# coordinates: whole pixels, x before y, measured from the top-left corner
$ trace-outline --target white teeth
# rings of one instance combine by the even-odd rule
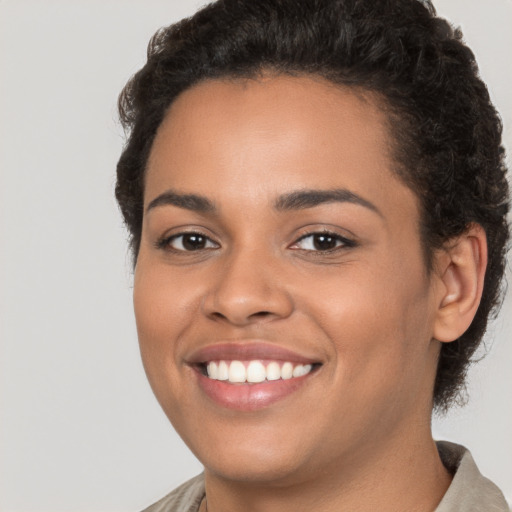
[[[292,378],[293,374],[293,367],[292,363],[288,362],[284,363],[281,369],[281,378],[286,380]]]
[[[207,370],[208,376],[212,379],[218,379],[218,368],[216,363],[214,362],[210,362],[207,366]]]
[[[270,363],[269,363],[266,369],[266,376],[267,380],[272,381],[277,380],[281,378],[281,370],[279,364],[276,362],[272,362]]]
[[[226,362],[221,360],[218,366],[218,374],[217,379],[220,380],[225,381],[223,380],[228,380],[229,376],[229,368]]]
[[[307,365],[300,365],[296,366],[293,370],[293,377],[300,377],[305,375],[311,371],[312,367],[313,366],[309,364]]]
[[[301,377],[311,372],[312,368],[311,364],[304,365],[300,364],[294,365],[290,362],[284,362],[281,366],[277,361],[272,361],[265,366],[260,360],[246,361],[221,361],[212,361],[207,364],[206,369],[208,377],[213,380],[228,381],[232,383],[260,383],[266,381],[275,381],[280,379],[287,380],[293,378]]]
[[[246,371],[245,367],[243,363],[239,361],[232,361],[229,367],[229,371],[228,378],[229,382],[236,383],[241,383],[246,382]]]
[[[251,361],[247,368],[247,382],[253,383],[257,383],[262,382],[266,379],[266,373],[265,366],[259,361]]]

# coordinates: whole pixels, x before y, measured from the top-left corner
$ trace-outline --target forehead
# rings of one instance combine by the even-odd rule
[[[375,96],[365,92],[335,85],[320,78],[278,76],[241,80],[214,80],[203,82],[185,91],[173,103],[158,130],[148,162],[145,200],[146,204],[157,194],[168,188],[189,192],[209,193],[219,200],[237,200],[241,207],[246,207],[253,197],[262,197],[262,189],[270,196],[297,189],[346,188],[359,195],[381,199],[387,192],[398,199],[394,189],[404,187],[393,171],[394,161],[391,155],[391,141],[387,126],[387,119]]]

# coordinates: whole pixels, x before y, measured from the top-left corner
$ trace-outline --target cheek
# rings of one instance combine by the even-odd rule
[[[148,379],[158,399],[162,404],[170,399],[172,394],[178,394],[180,389],[178,385],[180,373],[184,369],[179,366],[180,341],[189,325],[197,295],[192,295],[193,286],[185,286],[174,279],[168,269],[162,268],[155,264],[149,264],[141,257],[138,263],[135,274],[133,295],[134,307],[140,350],[143,363]]]
[[[152,262],[146,262],[142,257],[136,268],[133,294],[135,315],[141,344],[153,344],[166,343],[173,345],[180,331],[191,316],[195,313],[200,302],[200,291],[197,284],[187,276],[179,272],[173,272],[167,266]]]
[[[330,279],[316,281],[317,285],[306,299],[310,317],[315,319],[330,341],[337,364],[333,366],[340,373],[335,377],[356,383],[363,388],[378,390],[385,382],[392,386],[402,379],[414,379],[414,373],[426,361],[431,334],[428,285],[423,274],[421,263],[411,265],[404,262],[400,265],[386,264],[361,266],[339,270],[337,276]],[[392,270],[400,266],[400,272]]]

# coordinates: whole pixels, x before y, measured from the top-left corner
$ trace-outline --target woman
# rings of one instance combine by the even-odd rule
[[[410,0],[380,2],[337,0],[223,0],[207,6],[191,18],[158,32],[151,42],[146,66],[133,77],[120,96],[120,112],[130,137],[118,165],[117,198],[130,232],[135,267],[134,304],[143,363],[156,397],[179,434],[204,465],[205,472],[150,507],[149,511],[426,510],[508,510],[503,496],[495,485],[480,475],[465,447],[433,441],[429,422],[433,408],[445,410],[457,399],[471,358],[485,331],[488,316],[498,303],[507,239],[508,191],[499,119],[479,78],[472,53],[429,3]]]

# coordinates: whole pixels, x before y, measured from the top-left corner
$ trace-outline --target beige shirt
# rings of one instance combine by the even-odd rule
[[[501,491],[489,480],[481,475],[469,451],[462,446],[442,441],[436,443],[442,460],[445,466],[455,474],[450,487],[434,512],[509,512],[510,510]],[[142,512],[197,512],[205,493],[204,479],[202,474],[185,483],[156,503],[147,508]]]

